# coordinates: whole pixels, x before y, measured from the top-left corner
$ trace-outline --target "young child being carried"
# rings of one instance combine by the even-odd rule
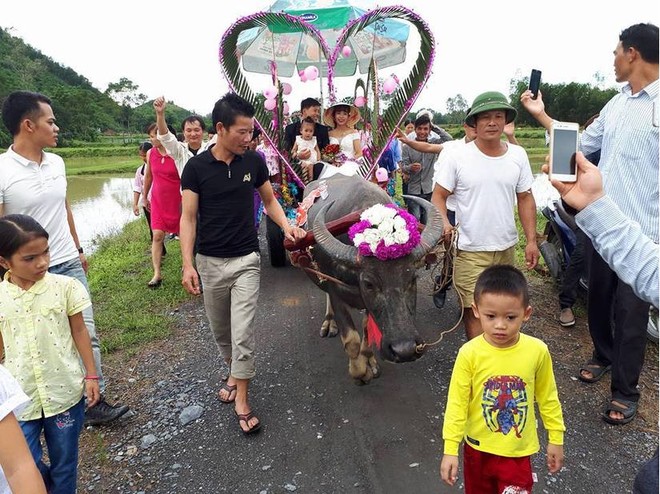
[[[540,447],[536,429],[535,404],[537,402],[543,423],[548,432],[547,465],[550,472],[555,474],[562,468],[564,460],[563,443],[564,423],[548,348],[541,340],[519,332],[522,324],[530,318],[532,311],[526,279],[517,268],[507,265],[494,265],[483,271],[476,283],[472,308],[475,316],[481,323],[483,334],[465,343],[460,349],[452,372],[443,426],[444,452],[440,467],[441,479],[452,486],[458,478],[458,452],[460,443],[464,441],[464,477],[466,494],[532,493],[531,455],[537,453]]]
[[[307,175],[308,179],[311,179],[313,172],[313,165],[319,161],[321,154],[314,131],[315,129],[315,121],[310,117],[306,117],[301,121],[300,130],[300,135],[296,136],[296,140],[291,152],[292,158],[297,157],[300,152],[304,150],[310,150],[310,156],[300,160],[303,168]],[[307,153],[303,153],[304,157]]]
[[[4,353],[6,369],[13,375],[31,401],[17,416],[32,456],[42,475],[48,492],[76,493],[79,436],[84,424],[85,394],[88,407],[93,407],[101,399],[89,334],[81,312],[91,304],[86,288],[76,278],[48,273],[50,257],[47,231],[35,220],[28,215],[11,214],[0,218],[0,264],[8,270],[0,284],[0,305],[3,313],[0,319],[0,361]],[[40,437],[43,431],[51,465],[44,464]]]

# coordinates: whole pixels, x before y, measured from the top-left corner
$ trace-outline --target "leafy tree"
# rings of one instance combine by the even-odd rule
[[[619,91],[615,88],[601,89],[594,85],[586,83],[550,84],[541,82],[540,88],[546,112],[555,119],[561,121],[576,122],[583,124],[592,116],[599,112],[606,103]],[[520,101],[520,96],[528,87],[528,76],[519,80],[513,80],[511,85],[513,92],[510,96],[510,103],[518,110],[518,116],[516,120],[517,125],[539,126],[535,119],[525,110]]]
[[[449,123],[458,124],[463,122],[467,114],[467,110],[469,109],[469,104],[461,94],[457,94],[454,98],[448,98],[446,102],[447,112],[445,116],[446,122]]]
[[[147,100],[147,96],[138,92],[139,86],[123,76],[118,82],[109,84],[104,94],[111,98],[121,106],[121,119],[127,132],[130,132],[132,128],[131,126],[134,108],[141,105]]]

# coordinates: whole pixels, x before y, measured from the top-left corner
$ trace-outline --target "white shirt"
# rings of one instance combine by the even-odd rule
[[[67,189],[67,184],[64,161],[56,154],[44,152],[41,165],[19,155],[10,147],[6,152],[0,155],[0,201],[3,205],[5,214],[25,214],[31,216],[42,225],[49,235],[49,244],[51,256],[50,267],[55,266],[79,257],[68,223],[65,204]]]
[[[180,178],[185,166],[189,159],[195,155],[190,150],[187,143],[178,141],[175,135],[170,132],[164,135],[162,135],[157,132],[157,138],[163,145],[170,156],[174,159],[177,170]],[[199,154],[207,149],[210,143],[205,143],[203,142],[197,154]]]
[[[8,371],[0,364],[0,421],[12,412],[18,414],[29,401],[29,397],[23,392],[18,383]],[[0,494],[12,494],[1,467],[0,468]]]
[[[462,145],[466,144],[465,137],[458,140],[447,141],[443,143],[443,151],[448,148],[457,144]],[[446,205],[447,209],[455,212],[456,208],[456,197],[452,194],[447,198]],[[433,180],[434,184],[438,183],[440,161],[438,157],[434,165],[434,175]]]
[[[513,211],[516,201],[516,194],[529,190],[533,182],[533,177],[527,154],[522,147],[508,143],[507,151],[501,156],[491,157],[482,153],[473,141],[463,146],[451,146],[440,153],[438,169],[437,183],[456,196],[456,216],[459,221],[459,231],[458,248],[467,251],[482,251],[493,252],[506,250],[517,243],[518,237]]]

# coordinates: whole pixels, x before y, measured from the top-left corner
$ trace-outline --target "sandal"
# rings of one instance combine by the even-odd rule
[[[239,427],[242,432],[247,435],[252,434],[258,432],[261,428],[261,423],[260,421],[249,429],[245,431],[241,426],[239,422],[244,421],[249,428],[249,422],[252,418],[256,418],[256,416],[252,410],[246,414],[240,414],[236,412],[235,413],[237,417],[239,423]]]
[[[620,399],[613,399],[606,406],[602,416],[603,420],[613,425],[621,425],[626,424],[632,421],[636,415],[638,407],[638,402]],[[621,419],[616,419],[611,417],[609,413],[613,411],[621,413],[624,417]],[[612,401],[616,401],[626,406],[622,406]]]
[[[577,376],[580,381],[587,383],[593,383],[597,382],[602,379],[604,375],[611,370],[611,365],[604,366],[596,360],[592,359],[585,364],[581,367]],[[587,377],[582,374],[583,370],[584,371],[591,373],[592,377]]]
[[[218,397],[221,402],[225,404],[233,403],[236,397],[237,387],[236,385],[230,385],[226,382],[223,382],[218,393]],[[223,390],[228,392],[228,397],[224,400],[221,396],[219,392]],[[234,394],[232,397],[232,392]]]
[[[162,283],[162,279],[153,279],[147,283],[147,286],[152,289],[160,287]]]

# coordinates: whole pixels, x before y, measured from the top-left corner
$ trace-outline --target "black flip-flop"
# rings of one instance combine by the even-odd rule
[[[245,430],[240,426],[240,422],[243,421],[249,426],[249,420],[256,417],[253,411],[251,411],[246,414],[240,414],[235,411],[239,424],[239,428],[243,433],[247,435],[252,434],[258,432],[261,428],[261,421],[260,421],[249,429]]]
[[[235,385],[230,385],[226,382],[223,381],[220,387],[220,390],[224,390],[228,392],[229,399],[224,399],[218,394],[218,400],[225,404],[233,403],[235,400],[236,395],[235,394],[233,398],[231,398],[232,393],[236,392],[237,390],[237,386]]]

